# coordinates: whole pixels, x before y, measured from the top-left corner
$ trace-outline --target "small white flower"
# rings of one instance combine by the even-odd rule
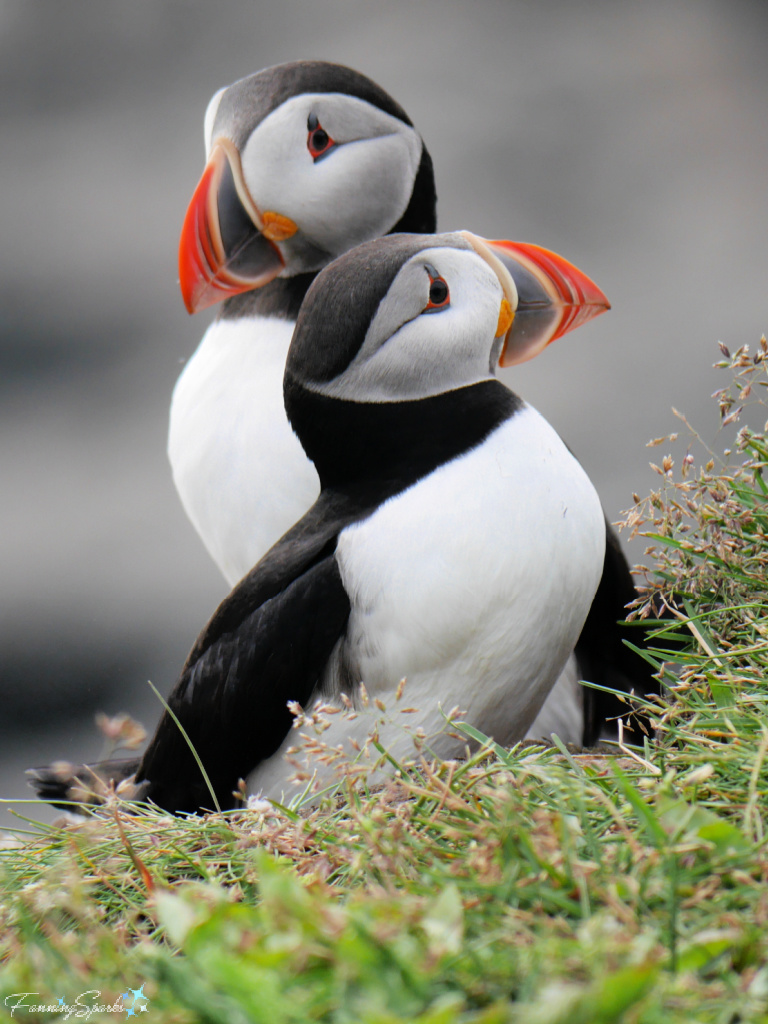
[[[265,799],[259,794],[257,794],[248,796],[246,804],[247,810],[260,814],[265,814],[273,811],[273,807],[270,801]]]

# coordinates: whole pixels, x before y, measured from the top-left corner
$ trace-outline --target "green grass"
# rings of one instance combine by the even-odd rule
[[[740,428],[726,467],[705,451],[700,468],[690,456],[696,437],[683,438],[683,457],[663,456],[660,489],[631,510],[629,526],[650,538],[652,566],[636,615],[649,621],[663,604],[672,616],[654,624],[649,654],[669,688],[669,700],[653,709],[659,732],[642,750],[618,749],[614,755],[521,745],[508,752],[489,744],[464,763],[436,763],[423,756],[383,787],[368,787],[359,765],[341,765],[338,795],[303,811],[281,807],[182,820],[117,804],[75,828],[35,828],[0,853],[0,1007],[12,993],[40,993],[26,1002],[71,1004],[87,990],[98,990],[103,1004],[142,984],[150,1021],[387,1024],[670,1022],[768,1021],[768,682],[768,509],[765,505],[768,444],[764,432]],[[743,351],[724,360],[733,382],[718,398],[724,420],[758,397],[766,383],[763,342],[756,359]],[[13,1019],[51,1021],[56,1015],[19,1008]],[[120,1019],[120,1014],[96,1012],[90,1021]]]

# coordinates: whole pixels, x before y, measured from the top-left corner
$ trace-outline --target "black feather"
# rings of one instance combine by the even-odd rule
[[[633,693],[641,697],[657,695],[662,691],[649,663],[626,645],[625,640],[642,647],[643,632],[632,626],[621,625],[628,615],[627,606],[636,599],[637,594],[628,563],[615,533],[606,521],[606,545],[603,573],[589,613],[574,651],[582,678],[627,694]],[[610,694],[584,687],[584,746],[594,745],[605,732],[616,734],[616,719],[624,719],[627,741],[641,743],[644,735],[652,735],[646,715],[640,713],[630,717],[631,705]]]

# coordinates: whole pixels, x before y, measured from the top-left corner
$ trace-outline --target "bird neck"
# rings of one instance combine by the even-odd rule
[[[256,317],[271,317],[295,321],[302,302],[310,285],[316,276],[315,271],[286,278],[276,278],[260,288],[231,297],[224,302],[219,318],[231,320]]]
[[[368,504],[374,500],[378,503],[410,486],[440,466],[479,445],[489,434],[524,406],[522,400],[497,380],[487,380],[435,396],[418,400],[387,403],[356,403],[326,396],[307,389],[287,372],[284,386],[285,404],[289,419],[306,452],[318,471],[322,489],[340,490]]]
[[[400,219],[387,234],[398,233],[433,234],[437,231],[436,205],[437,201],[433,167],[431,157],[425,146],[423,146],[421,159],[408,206]]]

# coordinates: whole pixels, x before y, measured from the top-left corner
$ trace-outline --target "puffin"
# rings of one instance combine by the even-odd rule
[[[318,699],[334,711],[325,742],[360,747],[384,705],[392,707],[403,683],[412,709],[408,731],[392,719],[379,724],[378,738],[395,759],[407,758],[417,731],[429,750],[442,758],[461,755],[467,741],[444,728],[447,711],[459,704],[465,720],[503,745],[523,739],[565,667],[584,626],[603,573],[607,531],[599,497],[582,467],[547,421],[496,377],[496,366],[543,345],[607,308],[601,292],[564,259],[534,246],[488,241],[466,231],[443,234],[391,234],[359,246],[331,262],[312,282],[299,313],[284,372],[284,401],[288,419],[320,479],[319,498],[224,599],[192,647],[151,742],[134,772],[100,766],[100,777],[122,780],[122,793],[178,814],[211,809],[214,800],[187,742],[196,750],[221,809],[235,806],[242,778],[262,797],[283,800],[292,769],[283,756],[292,739],[292,707],[310,708]],[[34,776],[39,793],[53,802],[74,789],[53,769]],[[562,301],[563,280],[584,293],[581,301]],[[88,772],[82,769],[78,781],[87,787]]]
[[[301,303],[318,272],[335,258],[363,242],[391,233],[435,233],[436,193],[432,161],[425,144],[402,107],[377,84],[351,68],[321,61],[296,61],[261,70],[216,93],[205,112],[204,132],[207,163],[184,218],[179,251],[179,274],[182,296],[190,314],[221,303],[220,311],[175,385],[170,412],[168,451],[174,482],[186,513],[230,586],[234,586],[312,505],[321,490],[319,476],[285,415],[282,386],[286,357]],[[534,739],[556,733],[566,741],[589,746],[629,708],[616,697],[578,685],[584,677],[603,687],[646,694],[659,690],[648,664],[623,643],[638,636],[616,625],[637,595],[627,561],[615,534],[606,521],[606,556],[601,584],[575,655],[531,734]],[[536,355],[542,344],[518,348],[516,362]],[[580,316],[577,292],[569,315]],[[555,273],[556,288],[569,288]]]
[[[391,232],[433,233],[436,228],[436,195],[431,157],[404,110],[378,85],[352,69],[320,61],[296,61],[263,70],[215,93],[205,113],[204,128],[207,163],[184,218],[179,249],[179,279],[185,306],[191,314],[223,301],[223,306],[175,385],[170,412],[168,452],[174,482],[186,513],[230,586],[238,582],[307,510],[319,494],[318,475],[288,423],[283,406],[282,383],[288,349],[301,302],[319,269],[358,244]]]

